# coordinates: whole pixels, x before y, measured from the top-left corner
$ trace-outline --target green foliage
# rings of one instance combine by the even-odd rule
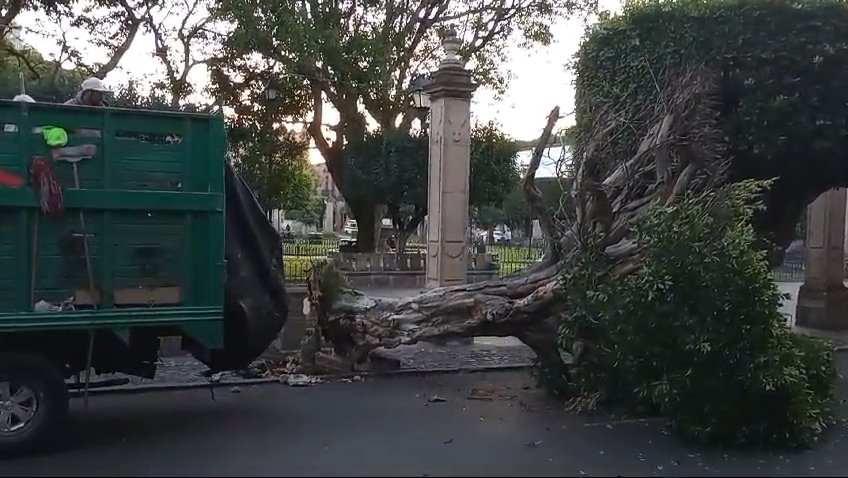
[[[317,226],[322,224],[325,208],[324,200],[317,194],[310,194],[305,199],[305,204],[302,205],[295,209],[287,210],[286,215],[288,219],[296,220],[304,223],[304,224]]]
[[[367,132],[361,141],[351,142],[344,151],[346,199],[351,203],[383,204],[396,229],[401,232],[410,232],[420,224],[427,212],[428,137],[423,134],[406,134],[395,132]],[[472,207],[492,209],[499,206],[518,181],[517,150],[512,140],[490,122],[472,129],[471,144],[470,202]]]
[[[501,131],[495,123],[490,123],[476,126],[471,133],[471,153],[470,188],[469,195],[471,204],[478,207],[487,206],[500,207],[504,199],[520,180],[517,162],[518,149],[514,141]]]
[[[518,185],[504,198],[502,207],[506,224],[513,230],[525,229],[528,233],[533,220],[540,219],[532,213],[526,199],[523,189]],[[542,195],[543,204],[548,212],[557,213],[561,207],[561,203],[566,193],[567,183],[561,183],[560,178],[537,178],[535,183]]]
[[[848,4],[843,0],[646,0],[628,2],[622,13],[592,26],[576,58],[576,108],[578,137],[587,133],[603,107],[611,108],[627,127],[622,127],[610,144],[614,157],[627,158],[633,154],[646,130],[645,121],[664,104],[659,92],[678,73],[689,68],[706,67],[718,77],[720,92],[717,107],[733,161],[732,178],[779,178],[767,197],[765,224],[773,232],[787,217],[799,215],[807,199],[847,178],[842,165],[848,153],[848,109],[848,43],[843,40],[848,29]]]
[[[499,208],[493,206],[485,205],[475,209],[473,215],[476,223],[483,228],[491,228],[503,223],[506,221],[506,217],[503,211]]]
[[[24,73],[26,92],[37,101],[46,102],[61,103],[73,97],[77,92],[80,84],[86,77],[81,71],[58,68],[33,49],[26,47],[18,49],[14,55],[2,48],[2,41],[0,41],[0,98],[9,99],[20,93],[20,73]]]
[[[257,124],[244,127],[231,127],[230,134],[232,148],[237,158],[233,165],[237,172],[251,187],[265,210],[281,209],[285,210],[306,209],[313,207],[314,197],[317,193],[314,175],[306,155],[307,144],[295,134],[270,125],[268,131],[262,130]]]
[[[359,100],[384,131],[395,130],[395,120],[400,114],[409,115],[410,98],[407,89],[413,76],[436,69],[438,62],[439,33],[452,26],[464,37],[463,56],[471,62],[476,82],[502,89],[507,81],[502,66],[506,59],[507,45],[523,40],[529,44],[547,44],[551,42],[550,26],[555,19],[583,7],[583,2],[568,0],[518,0],[509,4],[493,0],[420,3],[391,0],[383,2],[350,0],[305,3],[288,0],[226,0],[219,3],[218,15],[236,26],[226,42],[226,62],[253,61],[257,71],[276,71],[277,76],[293,75],[301,84],[290,83],[293,94],[310,94],[312,87],[321,88],[348,124],[365,121],[356,107]],[[344,138],[352,142],[358,138]]]
[[[734,444],[807,445],[815,442],[828,422],[834,370],[830,348],[812,339],[792,335],[778,308],[782,297],[773,281],[763,252],[755,250],[750,220],[754,210],[754,197],[762,183],[743,182],[717,191],[705,197],[689,198],[674,206],[654,208],[635,231],[644,251],[640,269],[622,279],[614,279],[601,255],[586,253],[579,257],[563,277],[571,319],[561,325],[560,342],[563,357],[577,363],[570,378],[571,393],[668,415],[684,435],[706,442]]]
[[[426,209],[428,138],[424,134],[412,135],[377,131],[367,133],[361,141],[352,142],[345,150],[345,179],[350,201],[354,203],[361,202],[377,203],[399,208],[406,206]]]

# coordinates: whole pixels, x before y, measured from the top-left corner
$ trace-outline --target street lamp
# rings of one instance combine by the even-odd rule
[[[430,107],[429,95],[425,92],[425,88],[430,80],[428,75],[419,75],[414,77],[410,85],[409,90],[413,105],[417,113],[417,116],[421,123],[422,130],[426,131],[427,127],[426,120]]]
[[[273,101],[277,99],[279,95],[279,91],[269,85],[265,88],[261,94],[262,98],[267,101]]]

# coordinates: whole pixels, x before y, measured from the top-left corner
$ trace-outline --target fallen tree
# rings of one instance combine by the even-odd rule
[[[613,111],[605,115],[582,149],[571,194],[576,205],[576,217],[557,222],[554,211],[546,211],[534,182],[543,151],[559,116],[558,107],[551,112],[523,182],[528,202],[540,218],[550,246],[543,261],[522,275],[475,284],[436,289],[405,299],[371,298],[346,286],[329,264],[314,271],[309,282],[309,302],[324,336],[339,353],[360,364],[375,349],[396,347],[443,336],[516,336],[533,349],[544,367],[560,368],[564,365],[556,343],[559,322],[568,318],[568,305],[561,299],[559,273],[582,248],[598,247],[618,264],[611,273],[621,277],[638,267],[639,247],[631,237],[632,226],[646,210],[657,204],[670,204],[687,194],[702,192],[724,181],[727,165],[715,125],[715,113],[709,104],[716,84],[706,71],[685,73],[670,91],[668,112],[659,114],[633,157],[624,162],[613,161],[604,154],[604,143],[621,127]]]
[[[799,187],[791,187],[807,158],[794,149],[806,140],[785,141],[799,117],[781,118],[785,92],[795,92],[797,82],[773,82],[768,75],[780,75],[772,70],[753,79],[769,86],[766,94],[753,88],[750,98],[732,87],[750,73],[738,66],[755,57],[756,46],[745,44],[738,61],[731,53],[725,63],[736,64],[736,71],[721,63],[668,61],[655,75],[654,70],[624,73],[635,76],[651,94],[631,98],[628,89],[598,82],[599,98],[586,98],[592,87],[578,91],[580,110],[573,161],[557,168],[568,173],[570,208],[547,212],[534,185],[536,169],[560,112],[555,108],[549,117],[524,181],[524,192],[549,239],[549,248],[542,262],[521,275],[482,283],[436,289],[403,300],[372,298],[346,287],[337,272],[328,266],[315,270],[308,283],[310,311],[323,337],[354,364],[366,362],[372,351],[445,336],[516,336],[536,352],[544,375],[572,379],[575,371],[616,344],[603,343],[614,335],[602,335],[600,343],[581,339],[564,341],[574,324],[586,324],[585,305],[573,303],[574,291],[563,288],[571,271],[584,267],[587,258],[600,258],[605,266],[578,281],[587,292],[616,290],[608,284],[637,277],[644,281],[646,261],[653,260],[636,234],[645,218],[658,209],[673,209],[686,202],[721,215],[721,208],[702,207],[728,191],[726,185],[746,180],[774,178],[757,225],[757,237],[786,242],[785,231],[802,206],[830,188],[848,185],[848,172],[839,161],[825,159],[824,150],[814,151],[815,171],[804,171]],[[741,246],[736,252],[756,267],[751,275],[759,285],[747,317],[763,335],[760,343],[745,342],[747,324],[735,325],[736,310],[719,311],[716,317],[746,343],[757,372],[736,371],[726,384],[750,387],[742,399],[757,418],[749,423],[733,414],[744,408],[721,402],[720,423],[698,420],[723,399],[699,395],[690,387],[688,399],[675,397],[693,436],[724,439],[738,427],[741,441],[809,443],[823,430],[832,370],[828,353],[814,344],[794,342],[777,312],[779,296],[759,256],[744,256]],[[752,9],[729,1],[709,6],[732,18],[736,8],[749,17],[804,15],[802,25],[819,23],[830,16],[837,25],[848,17],[843,6],[832,4],[798,13],[792,6],[761,4]],[[614,61],[624,62],[620,68],[640,69],[643,63],[618,58],[639,43],[633,40],[635,29],[624,21],[613,25],[621,38],[596,43],[599,48],[584,54],[583,71],[606,67],[611,61],[603,48],[618,48]],[[695,14],[676,15],[676,9],[649,3],[647,16],[677,19],[682,32],[714,24],[701,21],[699,3],[678,2],[676,8],[694,8]],[[843,123],[826,121],[819,129],[823,137],[808,144],[839,155],[845,136],[832,136]],[[793,146],[771,160],[762,148],[773,144]],[[820,47],[821,63],[846,52],[841,48]],[[710,343],[680,349],[681,354],[709,354]],[[819,71],[798,81],[838,81]],[[753,249],[743,228],[727,229],[742,238],[740,244]],[[791,65],[780,67],[792,71],[808,57],[800,54]],[[743,278],[749,270],[728,268],[723,271]],[[644,387],[642,394],[666,397],[655,388]],[[807,107],[814,116],[820,103],[815,97]],[[607,318],[601,314],[588,320],[602,326]],[[681,308],[680,314],[693,314],[691,324],[704,319]],[[782,43],[771,38],[768,52]],[[686,46],[674,51],[685,58]],[[805,37],[791,40],[807,45]],[[669,36],[659,35],[662,44]]]

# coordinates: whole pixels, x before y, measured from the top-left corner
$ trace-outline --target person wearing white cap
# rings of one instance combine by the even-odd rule
[[[91,106],[98,107],[107,106],[105,99],[105,94],[111,92],[100,79],[95,77],[91,77],[82,82],[79,93],[73,98],[67,101],[65,104],[72,105]]]

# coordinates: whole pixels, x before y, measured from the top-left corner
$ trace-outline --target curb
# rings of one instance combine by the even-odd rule
[[[210,383],[208,382],[158,383],[135,385],[128,385],[93,388],[89,388],[89,396],[115,394],[129,394],[160,391],[172,391],[187,390],[201,388],[217,388],[248,385],[258,385],[279,382],[278,378],[261,378],[257,379],[243,379],[224,382]],[[84,393],[83,390],[74,390],[69,392],[69,396],[74,397],[82,397]]]
[[[89,396],[172,391],[219,388],[240,386],[261,385],[280,383],[279,377],[269,377],[254,379],[243,379],[213,383],[203,382],[181,383],[168,383],[114,386],[89,389]],[[395,377],[411,375],[418,375],[464,373],[475,373],[497,371],[524,370],[532,367],[532,363],[512,365],[493,365],[473,367],[459,367],[420,369],[406,369],[376,372],[353,372],[342,374],[317,375],[324,384],[357,376],[374,378],[385,377]],[[82,390],[69,391],[69,397],[83,397]]]

